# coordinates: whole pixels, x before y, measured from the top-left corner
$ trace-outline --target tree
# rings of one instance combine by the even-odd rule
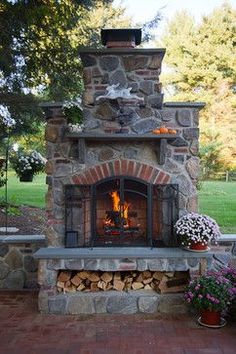
[[[130,21],[123,16],[124,8],[112,8],[112,0],[86,0],[82,1],[60,0],[17,0],[13,1],[0,0],[0,103],[7,105],[12,115],[18,122],[12,131],[12,135],[19,135],[25,132],[30,133],[36,133],[43,120],[42,113],[38,107],[39,101],[43,99],[50,100],[59,100],[69,98],[80,94],[82,89],[82,81],[81,66],[78,54],[79,47],[94,44],[98,45],[100,36],[100,28],[107,26],[126,26]],[[5,135],[4,128],[1,124],[0,140]]]
[[[123,8],[113,8],[110,1],[77,1],[63,0],[59,1],[51,0],[32,0],[24,1],[20,0],[12,2],[3,0],[0,9],[0,29],[1,33],[0,42],[0,67],[2,79],[6,87],[14,92],[19,91],[25,88],[37,89],[48,97],[55,99],[59,99],[73,95],[77,92],[80,92],[82,87],[80,62],[78,52],[78,47],[99,43],[100,29],[105,26],[123,26],[128,24],[128,20],[123,18]]]
[[[130,27],[131,19],[124,17],[124,7],[113,7],[112,0],[8,0],[0,0],[0,103],[7,105],[15,118],[19,118],[12,134],[19,134],[23,132],[34,133],[43,117],[39,113],[38,106],[39,100],[65,100],[79,95],[83,89],[81,64],[78,53],[80,47],[87,46],[101,47],[100,32],[102,27],[119,28]],[[147,39],[149,30],[153,28],[159,21],[161,15],[157,14],[151,22],[145,24],[145,33]]]
[[[208,132],[210,131],[217,135],[217,142],[223,146],[220,153],[221,160],[225,167],[236,168],[236,115],[235,111],[236,103],[235,95],[236,91],[236,67],[235,44],[235,30],[236,12],[227,2],[219,8],[214,10],[210,15],[203,18],[201,23],[197,24],[191,16],[185,12],[178,13],[169,24],[166,32],[163,38],[163,43],[167,48],[166,63],[171,69],[164,79],[167,89],[170,89],[172,93],[172,98],[178,101],[204,101],[207,103],[206,108],[202,113],[200,122],[201,134],[201,143],[206,145],[211,143],[211,138]]]

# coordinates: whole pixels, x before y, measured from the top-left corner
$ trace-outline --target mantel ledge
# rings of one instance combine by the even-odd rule
[[[83,139],[93,141],[106,141],[123,140],[121,141],[128,140],[132,140],[151,141],[151,140],[155,141],[159,141],[163,139],[170,140],[174,140],[180,136],[176,134],[156,134],[152,133],[140,134],[128,134],[116,133],[118,134],[112,133],[95,133],[97,134],[92,133],[70,132],[66,132],[65,135],[68,138],[79,139]]]

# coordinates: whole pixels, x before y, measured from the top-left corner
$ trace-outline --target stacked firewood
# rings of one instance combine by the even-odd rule
[[[57,288],[59,292],[69,292],[84,291],[91,292],[115,290],[120,291],[139,290],[143,289],[148,290],[154,290],[161,293],[183,292],[189,280],[189,271],[166,272],[156,271],[128,271],[118,272],[84,271],[63,271],[65,270],[59,272],[57,284]]]

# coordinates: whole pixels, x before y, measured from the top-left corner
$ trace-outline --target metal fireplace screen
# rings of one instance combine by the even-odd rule
[[[117,246],[149,246],[153,247],[172,246],[176,246],[176,241],[173,230],[173,226],[178,218],[178,185],[173,184],[163,185],[153,185],[139,180],[139,179],[122,176],[118,177],[105,179],[97,183],[90,186],[86,185],[67,185],[65,191],[65,208],[66,247],[93,247],[98,246],[102,247]]]

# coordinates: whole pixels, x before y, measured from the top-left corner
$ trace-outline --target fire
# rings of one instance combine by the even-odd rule
[[[114,191],[110,193],[111,197],[112,197],[113,205],[113,211],[120,211],[120,199],[119,195],[117,191]]]
[[[103,220],[105,235],[131,235],[131,236],[139,231],[139,226],[135,224],[133,218],[137,216],[137,213],[130,211],[131,204],[126,201],[121,201],[119,191],[113,191],[109,193],[112,203],[112,209],[106,211],[106,219]]]
[[[120,196],[119,191],[112,191],[109,193],[110,199],[111,197],[112,206],[110,210],[106,210],[106,217],[107,218],[103,219],[104,234],[109,236],[114,235],[132,236],[139,231],[139,226],[134,220],[135,217],[137,217],[137,212],[130,210],[132,204],[125,201],[121,200]]]
[[[110,195],[111,195],[113,203],[113,211],[116,211],[121,212],[121,216],[125,219],[126,223],[128,220],[128,213],[130,205],[131,204],[126,202],[126,200],[122,206],[120,202],[120,197],[118,192],[116,191],[112,191]]]

